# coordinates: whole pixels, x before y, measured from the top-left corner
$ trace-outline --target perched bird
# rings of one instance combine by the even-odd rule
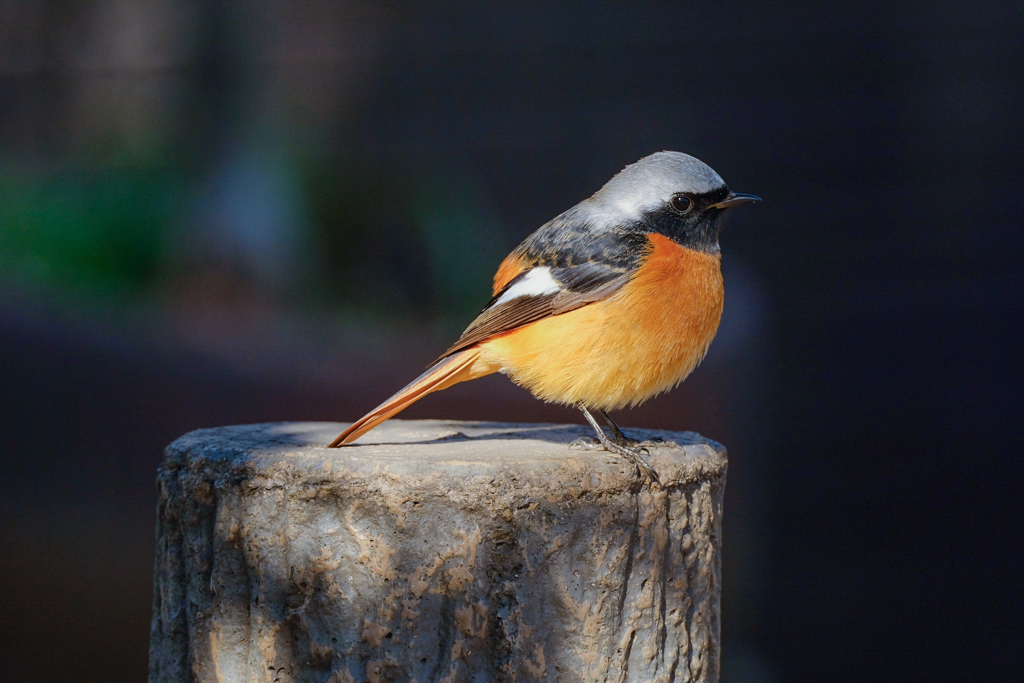
[[[760,200],[757,196],[733,193],[715,171],[694,157],[666,150],[646,157],[624,168],[593,195],[540,227],[505,258],[494,277],[493,298],[454,344],[426,372],[347,428],[330,446],[346,445],[429,393],[496,372],[501,372],[542,400],[579,407],[598,438],[580,445],[607,450],[625,457],[648,482],[658,477],[643,457],[646,446],[626,437],[607,412],[638,404],[681,383],[704,357],[718,328],[724,300],[719,239],[723,214],[731,207]],[[610,427],[609,437],[595,420],[595,413]]]

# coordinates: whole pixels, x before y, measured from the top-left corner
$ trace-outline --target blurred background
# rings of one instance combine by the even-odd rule
[[[0,9],[0,665],[10,681],[139,681],[147,676],[156,469],[165,445],[195,427],[277,420],[353,420],[404,383],[448,345],[488,299],[490,277],[505,253],[542,223],[592,193],[624,165],[662,148],[686,151],[711,164],[736,191],[757,193],[765,202],[736,211],[723,237],[727,300],[722,329],[706,362],[679,390],[617,416],[625,426],[696,430],[729,446],[723,575],[723,681],[1016,681],[1024,642],[1022,521],[1024,244],[1024,4],[1011,2],[795,3],[521,3],[504,7],[445,2],[393,3],[358,0],[1,0]],[[542,404],[499,376],[433,394],[403,416],[580,423],[576,412]]]

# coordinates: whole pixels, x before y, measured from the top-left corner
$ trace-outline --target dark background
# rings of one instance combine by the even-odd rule
[[[428,3],[117,0],[60,3],[0,1],[0,668],[6,681],[138,681],[146,677],[156,471],[164,445],[193,428],[241,422],[354,419],[410,378],[452,340],[488,297],[489,277],[504,254],[541,223],[593,192],[624,165],[662,148],[689,152],[713,166],[735,190],[762,195],[764,203],[736,211],[723,237],[728,309],[711,357],[679,390],[618,416],[624,425],[696,430],[730,447],[723,575],[723,681],[1016,681],[1024,645],[1021,520],[1024,269],[1024,4],[1005,2],[855,3],[527,3],[504,9]],[[579,422],[574,412],[542,404],[500,377],[442,391],[407,411],[410,417]]]

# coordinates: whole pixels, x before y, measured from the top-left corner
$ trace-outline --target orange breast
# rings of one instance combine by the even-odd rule
[[[592,408],[610,410],[639,403],[680,383],[702,360],[718,328],[724,301],[720,257],[686,249],[659,234],[649,235],[652,248],[635,277],[611,298],[563,314],[547,318],[481,344],[481,361],[500,366],[503,372],[544,400],[566,404],[581,403]]]

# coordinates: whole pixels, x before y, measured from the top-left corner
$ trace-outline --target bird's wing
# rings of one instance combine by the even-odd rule
[[[644,235],[622,231],[609,231],[597,234],[578,223],[561,216],[533,234],[504,261],[496,279],[496,287],[505,280],[492,299],[465,331],[457,342],[443,354],[443,358],[485,340],[547,317],[565,313],[611,296],[630,280],[649,245]]]

